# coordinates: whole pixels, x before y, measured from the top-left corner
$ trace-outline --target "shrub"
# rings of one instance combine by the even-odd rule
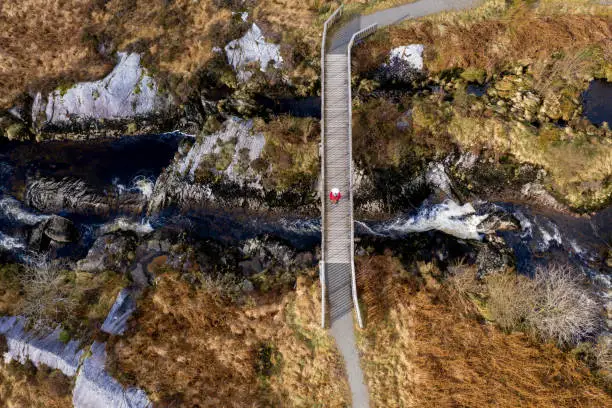
[[[553,340],[560,344],[576,344],[580,341],[593,335],[600,327],[600,306],[572,268],[568,266],[554,265],[546,268],[539,268],[536,272],[534,280],[536,294],[537,298],[534,306],[528,315],[527,320],[543,338]]]
[[[505,331],[510,331],[521,328],[521,327],[534,306],[535,300],[534,285],[528,278],[511,273],[502,273],[489,276],[487,279],[488,295],[488,310],[493,320]]]

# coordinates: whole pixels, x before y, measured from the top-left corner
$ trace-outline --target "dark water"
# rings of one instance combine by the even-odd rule
[[[612,83],[606,81],[601,79],[596,79],[591,82],[587,90],[582,94],[583,110],[585,117],[595,125],[601,125],[604,121],[612,125]]]
[[[467,93],[473,95],[480,97],[486,94],[486,92],[489,86],[488,84],[482,84],[484,85],[478,84],[468,84],[467,87]]]
[[[84,180],[91,187],[101,190],[113,183],[127,184],[137,176],[157,177],[165,166],[169,164],[185,136],[178,134],[162,134],[164,135],[128,136],[119,139],[95,142],[59,142],[29,143],[8,143],[0,144],[0,173],[3,179],[0,184],[6,184],[8,171],[1,169],[11,167],[13,181],[24,181],[30,177],[48,177],[60,179],[64,177],[72,177]]]
[[[275,114],[289,114],[298,117],[308,117],[321,118],[321,108],[320,97],[316,96],[311,97],[290,99],[278,99],[260,98],[256,101],[261,104],[264,108],[268,109]]]

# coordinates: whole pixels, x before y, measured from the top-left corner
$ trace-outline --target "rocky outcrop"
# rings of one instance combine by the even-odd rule
[[[227,44],[225,50],[229,62],[234,68],[237,73],[238,78],[243,81],[247,81],[253,74],[246,69],[249,64],[258,63],[261,71],[265,72],[271,63],[275,68],[280,68],[283,60],[280,51],[280,45],[266,42],[261,30],[256,24],[253,24],[250,30],[242,37]]]
[[[140,58],[139,54],[118,53],[118,63],[110,74],[98,81],[78,83],[70,87],[62,87],[54,91],[45,99],[41,93],[36,95],[32,108],[32,121],[37,128],[59,127],[92,121],[103,121],[124,120],[140,117],[157,116],[165,114],[173,103],[169,96],[161,93],[158,86],[154,80],[140,64]]]
[[[90,249],[86,257],[77,263],[77,269],[86,272],[97,272],[105,270],[112,270],[120,272],[125,272],[132,261],[130,254],[136,249],[136,238],[134,233],[117,232],[99,236]]]
[[[133,290],[125,288],[118,295],[116,300],[108,314],[101,328],[101,330],[109,334],[116,335],[122,335],[125,331],[127,327],[127,322],[129,318],[136,309],[136,301],[137,293]]]
[[[143,390],[132,387],[125,388],[105,371],[106,352],[104,343],[94,342],[90,349],[90,355],[85,359],[76,379],[75,387],[73,391],[73,404],[75,408],[147,408],[152,406],[146,394]]]
[[[48,178],[40,178],[29,181],[26,187],[25,202],[29,206],[48,213],[66,211],[79,214],[91,214],[104,215],[113,212],[120,212],[138,214],[142,212],[145,206],[145,202],[140,194],[102,194],[95,191],[84,180],[73,178],[52,179]]]
[[[4,335],[8,346],[8,350],[4,355],[4,359],[7,363],[11,360],[16,360],[23,364],[28,360],[32,361],[36,366],[44,364],[50,367],[61,371],[68,376],[74,376],[78,370],[80,357],[83,355],[83,350],[80,350],[80,343],[74,339],[67,342],[61,342],[60,337],[61,330],[59,327],[47,334],[41,334],[25,331],[26,320],[22,317],[0,317],[0,334]]]
[[[31,232],[29,242],[29,248],[39,251],[48,249],[51,244],[61,246],[61,245],[73,242],[78,239],[79,232],[71,221],[61,216],[53,215],[38,224]]]
[[[252,208],[261,197],[261,187],[259,177],[253,169],[253,164],[260,156],[266,143],[263,134],[252,132],[253,122],[230,117],[218,132],[198,138],[191,147],[182,146],[173,164],[167,167],[157,180],[149,204],[149,213],[154,213],[171,205],[186,209],[199,208],[215,200],[216,204],[237,207],[247,204]]]

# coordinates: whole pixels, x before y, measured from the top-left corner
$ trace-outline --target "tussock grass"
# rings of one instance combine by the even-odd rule
[[[242,306],[232,303],[213,284],[195,289],[170,272],[159,277],[157,286],[140,302],[138,315],[132,322],[133,328],[128,336],[118,340],[110,352],[113,370],[127,382],[133,382],[146,389],[153,401],[161,406],[198,406],[203,407],[316,406],[325,400],[325,406],[342,407],[349,403],[348,388],[343,375],[343,365],[332,341],[324,330],[319,327],[320,309],[319,287],[312,277],[299,276],[296,290],[279,297],[274,295],[252,299]]]
[[[0,364],[0,405],[9,408],[63,408],[72,406],[71,383],[70,379],[57,370],[52,370],[46,366],[36,367],[29,361],[24,365],[14,361],[8,364]]]
[[[255,127],[256,131],[265,133],[266,142],[258,168],[264,176],[263,182],[265,187],[283,191],[299,185],[304,186],[313,186],[317,178],[320,167],[318,144],[320,139],[320,130],[318,121],[312,118],[300,118],[289,116],[279,116],[266,123],[262,120],[258,120]]]
[[[47,84],[54,86],[62,82],[71,83],[78,81],[97,79],[102,76],[112,68],[112,64],[106,64],[96,50],[94,45],[82,41],[85,24],[88,18],[89,8],[93,2],[89,0],[26,0],[22,1],[3,1],[0,5],[0,42],[2,46],[0,62],[0,108],[7,108],[21,93],[46,88]]]
[[[547,66],[546,70],[536,68],[535,77],[546,75],[555,70],[549,65],[564,64],[565,58],[550,59],[555,52],[569,59],[587,46],[598,46],[609,54],[612,47],[612,23],[609,12],[603,15],[596,8],[588,12],[562,14],[558,13],[560,2],[555,2],[556,8],[549,2],[542,7],[531,8],[524,3],[508,7],[504,1],[490,0],[475,10],[440,14],[416,20],[409,20],[397,26],[392,26],[355,50],[355,60],[360,61],[355,68],[363,73],[381,65],[391,48],[412,43],[425,44],[424,64],[433,73],[457,67],[484,69],[489,76],[517,62]],[[602,62],[595,59],[587,66],[571,75],[590,75],[595,68],[591,65]]]
[[[405,270],[397,260],[390,257],[376,256],[358,259],[358,281],[364,309],[369,317],[366,329],[360,334],[359,345],[362,352],[362,362],[374,407],[445,407],[450,406],[499,407],[601,407],[611,404],[611,398],[600,388],[585,364],[551,344],[539,344],[523,333],[505,334],[494,326],[472,318],[478,313],[466,303],[458,303],[458,297],[448,285],[439,283],[441,273],[431,264],[414,264],[410,272]]]

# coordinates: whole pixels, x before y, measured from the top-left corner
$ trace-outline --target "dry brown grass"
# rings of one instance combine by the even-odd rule
[[[202,1],[180,0],[169,2],[162,0],[141,0],[131,1],[113,0],[106,3],[92,13],[90,33],[99,38],[112,38],[117,49],[135,49],[145,53],[148,59],[148,65],[155,67],[162,71],[182,77],[192,75],[205,65],[212,55],[212,46],[217,45],[214,40],[221,39],[231,15],[229,10],[216,7],[212,1]]]
[[[489,1],[481,8],[471,12],[449,13],[408,22],[388,28],[388,35],[378,35],[365,46],[356,48],[355,60],[359,61],[358,69],[365,72],[381,65],[392,47],[414,43],[425,44],[425,65],[430,71],[437,72],[455,67],[467,68],[472,67],[485,69],[489,75],[517,62],[538,65],[536,75],[550,74],[550,64],[564,64],[564,57],[551,62],[552,53],[562,53],[570,58],[588,46],[600,46],[609,57],[612,50],[612,18],[608,15],[574,14],[552,14],[552,8],[534,9],[524,5],[504,10],[504,6],[495,4],[500,1]],[[602,62],[593,58],[591,65]]]
[[[465,309],[465,304],[457,304],[448,288],[438,283],[434,276],[440,274],[434,266],[421,264],[416,265],[413,274],[405,272],[397,260],[387,257],[362,258],[358,262],[360,291],[365,310],[378,310],[373,314],[368,312],[368,326],[360,335],[359,345],[363,353],[363,363],[372,400],[373,407],[555,407],[601,407],[610,405],[612,400],[596,383],[586,366],[568,353],[563,353],[553,345],[535,343],[522,333],[505,334],[490,324],[482,324],[470,317],[472,313]],[[417,274],[426,281],[416,291],[414,284]],[[385,302],[379,302],[383,292]]]
[[[280,297],[252,300],[244,307],[227,302],[215,288],[194,289],[171,273],[160,276],[158,285],[143,300],[139,306],[140,313],[133,322],[133,329],[127,337],[118,341],[110,353],[115,360],[114,371],[143,387],[158,406],[189,407],[250,407],[279,406],[312,407],[324,401],[326,406],[343,407],[349,402],[348,387],[344,379],[343,366],[330,338],[319,326],[319,286],[309,277],[298,277],[297,290]]]
[[[258,119],[255,126],[256,131],[265,133],[266,142],[259,165],[263,169],[264,177],[263,182],[265,187],[280,190],[287,190],[299,185],[311,186],[316,181],[319,171],[319,154],[318,143],[320,139],[320,130],[318,122],[312,118],[299,118],[288,116],[279,116],[266,123]]]
[[[12,362],[8,364],[0,364],[0,406],[8,408],[63,408],[72,406],[71,389],[70,379],[58,371],[53,371],[45,367],[37,368],[30,363],[24,366],[16,362]]]
[[[25,0],[21,1],[0,1],[0,77],[0,108],[6,108],[23,92],[37,90],[48,83],[72,82],[98,78],[104,75],[112,66],[104,63],[92,44],[83,42],[82,38],[91,0]]]

